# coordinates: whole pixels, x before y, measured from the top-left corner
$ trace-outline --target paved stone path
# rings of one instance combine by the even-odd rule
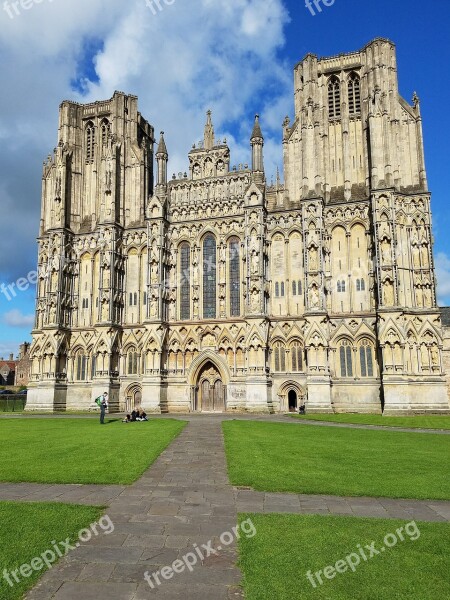
[[[107,513],[115,525],[115,533],[101,536],[73,551],[54,568],[45,574],[38,585],[27,596],[28,600],[142,600],[149,598],[190,600],[233,599],[243,598],[239,587],[240,573],[236,566],[237,548],[234,542],[215,555],[206,558],[190,572],[177,575],[153,590],[144,579],[144,572],[152,573],[192,551],[194,543],[200,547],[212,540],[212,548],[217,549],[221,544],[219,537],[237,525],[237,510],[234,491],[228,481],[220,419],[213,422],[192,421],[139,481],[120,493],[111,503]]]
[[[235,542],[199,562],[191,573],[178,574],[153,589],[144,581],[144,572],[151,574],[180,558],[211,541],[210,547],[217,549],[221,546],[220,534],[231,533],[236,525],[238,512],[354,515],[359,516],[431,521],[450,521],[450,502],[301,495],[257,492],[252,490],[232,488],[228,481],[221,423],[227,416],[190,416],[188,426],[138,482],[130,486],[12,484],[0,484],[0,500],[76,502],[82,504],[109,505],[107,513],[115,525],[115,533],[100,536],[72,552],[56,566],[44,575],[38,585],[26,596],[27,600],[143,600],[156,597],[162,600],[191,599],[238,599],[243,597],[239,587],[240,573],[236,566],[237,550]]]

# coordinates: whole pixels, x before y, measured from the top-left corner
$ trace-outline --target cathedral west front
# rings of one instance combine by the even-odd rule
[[[432,243],[430,199],[424,157],[420,101],[415,93],[411,105],[399,95],[395,46],[388,40],[376,39],[359,51],[325,58],[309,54],[294,68],[294,115],[282,124],[284,181],[267,182],[264,165],[264,122],[257,116],[249,130],[249,164],[234,165],[226,140],[215,135],[212,114],[208,112],[202,141],[190,149],[185,172],[168,177],[169,147],[138,110],[138,98],[118,92],[109,100],[86,104],[64,101],[60,106],[58,146],[44,164],[39,246],[39,275],[27,410],[87,410],[95,397],[108,390],[112,409],[129,410],[140,404],[149,412],[289,412],[305,404],[309,412],[450,413],[444,369],[441,315],[437,305]]]

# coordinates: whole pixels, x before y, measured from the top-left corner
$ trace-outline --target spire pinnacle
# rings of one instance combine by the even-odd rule
[[[207,121],[205,126],[204,139],[204,147],[207,151],[214,147],[215,141],[214,127],[212,121],[212,114],[211,110],[207,110]]]
[[[167,148],[165,142],[164,135],[164,131],[161,131],[161,135],[157,151],[156,155],[168,155]]]
[[[264,139],[263,136],[260,125],[259,118],[260,118],[258,114],[256,116],[255,114],[255,119],[251,140],[258,139]]]

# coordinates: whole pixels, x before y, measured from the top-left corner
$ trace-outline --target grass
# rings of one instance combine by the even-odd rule
[[[2,542],[0,546],[0,599],[5,600],[20,600],[26,591],[32,587],[43,573],[44,569],[40,571],[34,571],[30,578],[24,578],[18,573],[19,583],[14,582],[13,576],[9,578],[16,584],[12,588],[3,577],[5,568],[9,574],[24,564],[30,565],[31,560],[52,549],[52,540],[56,542],[64,554],[64,548],[60,543],[68,537],[75,541],[80,530],[96,522],[103,512],[101,508],[48,503],[43,504],[27,503],[0,502],[0,538]]]
[[[403,532],[404,542],[399,539],[395,546],[365,561],[361,557],[361,563],[352,571],[337,574],[330,580],[321,575],[323,586],[314,577],[315,589],[306,576],[309,569],[313,574],[347,557],[350,553],[359,551],[358,544],[363,547],[375,541],[375,549],[380,550],[384,545],[385,536],[406,525],[405,521],[305,515],[240,515],[240,523],[250,517],[258,533],[252,538],[240,537],[240,566],[244,575],[243,582],[246,600],[289,600],[300,598],[304,600],[371,600],[381,598],[388,600],[414,598],[422,600],[433,600],[437,598],[450,598],[450,581],[448,577],[448,556],[450,552],[450,523],[417,523],[416,527],[410,524]]]
[[[400,417],[389,417],[380,415],[362,414],[308,414],[306,415],[289,415],[294,418],[298,418],[306,421],[310,420],[330,422],[356,424],[377,425],[393,427],[450,430],[450,416],[422,416]]]
[[[450,499],[450,436],[433,434],[323,427],[317,426],[300,427],[295,424],[266,423],[246,421],[229,421],[223,423],[229,476],[232,483],[237,486],[249,486],[259,491],[338,495],[343,496],[380,496],[397,498],[440,499]]]
[[[166,419],[151,420],[147,423],[123,424],[120,419],[109,419],[102,427],[97,419],[8,419],[0,420],[0,482],[66,483],[79,484],[129,484],[138,479],[185,426],[185,422]]]

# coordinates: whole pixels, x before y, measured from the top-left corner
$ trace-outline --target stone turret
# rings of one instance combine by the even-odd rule
[[[158,147],[156,154],[156,158],[158,167],[158,185],[167,185],[167,176],[168,154],[167,149],[164,137],[164,131],[161,131],[161,135]]]
[[[259,119],[259,115],[256,115],[252,134],[251,138],[252,154],[252,170],[258,172],[263,172],[264,170],[263,152],[264,142],[264,138],[261,129]]]

